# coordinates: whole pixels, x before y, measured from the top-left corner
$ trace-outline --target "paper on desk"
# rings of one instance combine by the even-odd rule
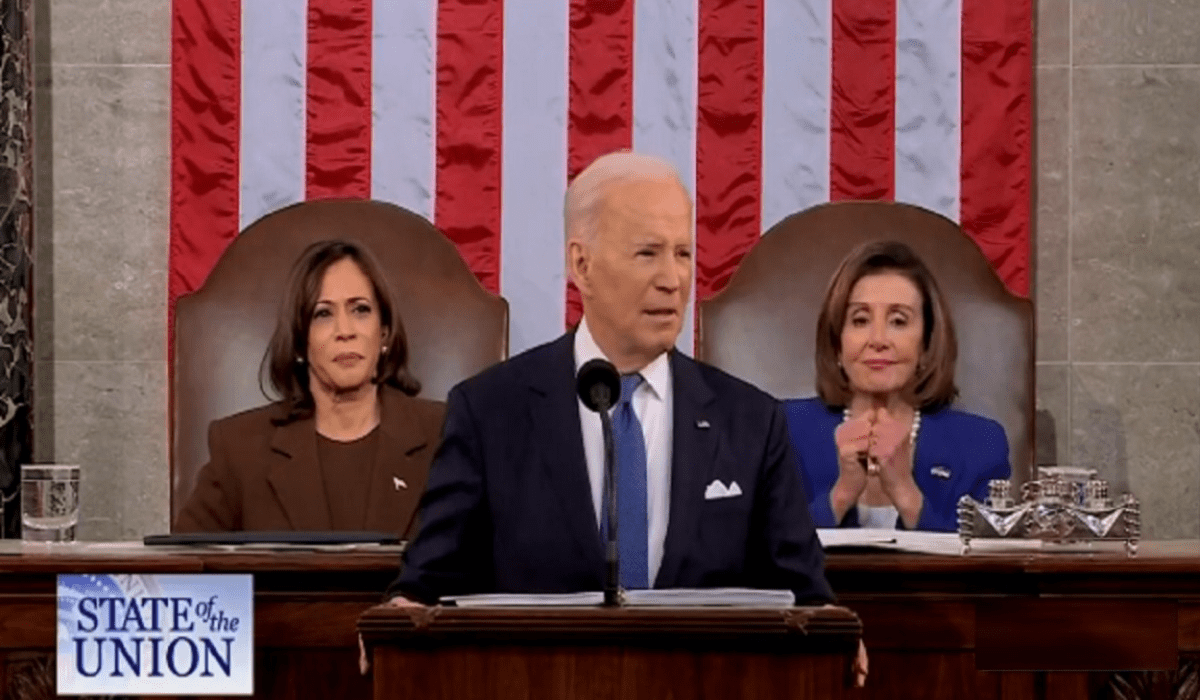
[[[626,603],[631,606],[675,606],[679,607],[722,606],[780,608],[793,606],[795,602],[794,592],[787,590],[775,590],[740,588],[716,588],[710,589],[676,588],[674,589],[650,589],[625,591]]]
[[[483,594],[443,597],[441,601],[453,603],[460,607],[510,607],[598,606],[604,601],[602,592],[588,591],[565,594]]]
[[[891,530],[860,528],[817,528],[817,534],[820,542],[826,549],[838,547],[858,547],[876,545],[895,544],[897,531]]]
[[[930,532],[861,528],[831,528],[817,530],[818,536],[825,549],[848,548],[872,548],[944,555],[961,555],[962,544],[957,534],[953,533]]]
[[[192,545],[188,547],[216,550],[226,552],[253,552],[260,551],[283,552],[348,552],[403,553],[407,543],[393,544],[367,543],[284,543],[261,542],[257,543]]]
[[[859,528],[818,528],[817,534],[824,548],[828,550],[842,548],[868,548],[950,556],[962,556],[963,545],[960,537],[955,533]],[[976,538],[970,541],[971,552],[1004,552],[1037,550],[1042,548],[1041,540]]]
[[[737,588],[694,589],[688,588],[669,589],[643,589],[624,591],[624,603],[631,607],[698,607],[721,606],[780,608],[793,606],[795,599],[792,591]],[[443,601],[455,603],[458,607],[544,607],[567,606],[597,606],[603,603],[603,593],[596,591],[566,594],[487,594],[447,597]]]

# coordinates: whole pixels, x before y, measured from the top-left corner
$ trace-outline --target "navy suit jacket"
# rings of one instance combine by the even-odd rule
[[[989,479],[1009,479],[1011,474],[1006,436],[1001,424],[984,417],[951,409],[922,414],[914,459],[914,480],[925,498],[916,530],[957,531],[957,503],[961,496],[968,494],[982,502],[987,495]],[[837,451],[834,434],[843,419],[843,410],[828,407],[818,398],[786,400],[783,404],[792,443],[798,453],[800,469],[807,493],[811,495],[810,510],[817,527],[858,527],[856,508],[850,508],[840,524],[835,521],[829,494],[839,475]]]
[[[431,604],[442,596],[497,592],[554,593],[602,590],[604,582],[604,552],[590,490],[575,388],[574,335],[570,334],[528,351],[459,384],[449,394],[441,447],[436,453],[419,513],[420,531],[405,553],[403,570],[389,591]],[[799,602],[826,602],[833,598],[823,572],[823,554],[813,526],[778,403],[763,392],[716,369],[672,351],[670,363],[674,391],[669,523],[662,562],[654,584],[658,588],[736,586],[793,590]],[[738,483],[744,495],[706,501],[705,488],[715,479]]]

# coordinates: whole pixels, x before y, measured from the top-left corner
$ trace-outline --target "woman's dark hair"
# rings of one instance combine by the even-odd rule
[[[407,367],[408,355],[406,334],[393,297],[377,263],[366,248],[357,243],[340,240],[316,242],[304,250],[292,268],[287,288],[279,310],[276,326],[263,360],[263,369],[270,386],[284,405],[288,414],[278,422],[285,423],[312,416],[314,408],[307,363],[309,330],[325,274],[331,266],[343,260],[352,260],[370,283],[378,306],[386,351],[381,353],[373,382],[390,385],[413,397],[420,391],[420,385],[409,373]]]
[[[841,340],[852,290],[859,279],[876,274],[894,273],[905,277],[917,287],[922,299],[923,335],[922,351],[912,383],[905,389],[906,397],[917,409],[936,410],[950,404],[959,394],[954,382],[957,348],[954,327],[949,309],[932,273],[908,245],[894,241],[871,241],[857,247],[845,258],[832,278],[818,319],[815,354],[817,391],[826,405],[840,407],[848,405],[853,394],[847,376],[839,364]]]

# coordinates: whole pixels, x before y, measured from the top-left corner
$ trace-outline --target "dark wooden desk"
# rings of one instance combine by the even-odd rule
[[[1135,558],[1127,558],[1122,552],[975,554],[965,557],[933,556],[902,553],[834,554],[827,557],[827,574],[841,604],[855,611],[862,621],[871,664],[866,698],[1078,698],[1111,697],[1200,698],[1196,660],[1200,647],[1200,541],[1144,542]]]
[[[1197,682],[1195,659],[1200,655],[1200,542],[1144,543],[1136,559],[1118,554],[1032,554],[941,557],[910,554],[830,554],[827,573],[842,604],[859,614],[871,658],[871,674],[864,698],[1039,698],[1104,697],[1110,684],[1148,688],[1141,697],[1190,697],[1170,692],[1172,683]],[[134,555],[127,550],[99,547],[80,552],[12,554],[12,543],[0,544],[0,699],[46,697],[35,692],[52,680],[55,623],[55,573],[184,573],[188,572],[255,573],[256,594],[256,696],[370,698],[371,679],[358,676],[355,628],[359,615],[380,601],[380,593],[397,573],[395,553],[234,553],[199,551],[147,552]],[[1179,668],[1166,672],[1057,671],[1070,656],[1070,644],[1110,638],[1114,629],[1120,632],[1126,661],[1143,652],[1149,659],[1171,646]],[[1011,671],[994,670],[1003,663],[1024,660],[1002,655],[1031,647],[1042,666]],[[1162,633],[1174,611],[1174,634]],[[1123,671],[1139,668],[1112,664]]]

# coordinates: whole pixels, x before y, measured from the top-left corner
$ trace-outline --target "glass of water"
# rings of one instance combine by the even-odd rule
[[[28,542],[73,542],[80,511],[79,490],[79,465],[23,465],[21,469],[22,539]]]

